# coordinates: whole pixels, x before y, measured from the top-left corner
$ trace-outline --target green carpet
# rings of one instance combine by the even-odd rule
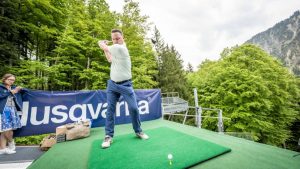
[[[121,136],[114,137],[113,143],[111,147],[107,149],[102,149],[101,144],[102,140],[95,140],[92,144],[88,162],[88,168],[91,169],[118,169],[122,168],[131,169],[140,169],[144,168],[148,169],[184,168],[190,167],[194,165],[231,151],[231,149],[188,135],[166,127],[162,127],[145,131],[150,136],[150,140],[140,140],[133,134],[119,135]],[[172,164],[171,166],[167,157],[170,152],[173,156]]]
[[[204,162],[192,167],[194,169],[299,169],[300,163],[300,156],[292,157],[300,152],[292,151],[243,139],[207,130],[159,119],[160,120],[147,121],[142,123],[142,128],[147,132],[158,127],[166,127],[171,128],[179,132],[183,133],[221,145],[230,148],[231,152],[221,156]],[[104,127],[99,128],[92,128],[90,137],[66,142],[58,143],[29,166],[28,169],[87,169],[90,151],[94,141],[102,139],[104,135]],[[115,125],[115,138],[119,136],[132,133],[132,123],[119,125]],[[155,137],[151,135],[150,141]],[[119,140],[115,140],[114,146]]]

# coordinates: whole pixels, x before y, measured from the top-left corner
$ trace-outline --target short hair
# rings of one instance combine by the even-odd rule
[[[6,74],[4,74],[1,80],[2,80],[2,83],[5,83],[5,79],[6,80],[11,77],[15,77],[16,79],[15,75],[8,73]]]
[[[122,36],[123,34],[123,32],[119,29],[113,29],[112,28],[111,33],[116,33],[117,32],[121,34]]]

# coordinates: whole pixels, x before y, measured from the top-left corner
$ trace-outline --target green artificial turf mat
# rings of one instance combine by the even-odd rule
[[[148,169],[187,168],[223,154],[231,151],[231,149],[192,136],[172,129],[167,127],[161,127],[145,131],[146,134],[150,136],[150,140],[140,140],[133,134],[119,135],[121,136],[114,137],[112,146],[104,150],[101,147],[102,140],[95,140],[92,144],[88,161],[88,169],[119,169],[123,168],[128,169],[141,169],[143,168]],[[173,156],[172,164],[170,166],[170,162],[168,159],[168,154],[172,154]]]

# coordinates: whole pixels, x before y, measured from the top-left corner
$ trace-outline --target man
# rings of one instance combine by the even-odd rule
[[[111,31],[111,35],[113,46],[107,46],[107,41],[98,41],[99,46],[104,52],[107,59],[111,64],[110,73],[110,79],[107,84],[107,99],[108,107],[106,115],[105,130],[105,136],[104,140],[102,144],[102,148],[108,148],[112,142],[112,139],[114,135],[114,126],[115,118],[116,104],[122,94],[123,98],[128,104],[128,106],[134,131],[137,137],[145,140],[149,138],[146,134],[142,132],[139,113],[135,94],[133,88],[131,78],[132,78],[131,71],[131,62],[128,50],[125,44],[122,31],[118,29],[114,29]]]

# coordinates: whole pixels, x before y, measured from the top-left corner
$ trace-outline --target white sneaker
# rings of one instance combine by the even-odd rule
[[[149,139],[149,136],[142,132],[138,133],[136,133],[136,136],[141,139],[145,140]]]
[[[8,148],[6,148],[6,154],[15,154],[17,152],[15,150],[11,150]]]
[[[15,151],[16,148],[14,140],[10,141],[12,142],[8,142],[8,148],[11,150]]]
[[[102,144],[102,148],[107,148],[111,146],[109,145],[113,142],[112,137],[108,136],[105,136],[105,137]]]
[[[9,148],[5,148],[0,150],[0,154],[13,154],[17,152],[13,150],[10,150]]]

